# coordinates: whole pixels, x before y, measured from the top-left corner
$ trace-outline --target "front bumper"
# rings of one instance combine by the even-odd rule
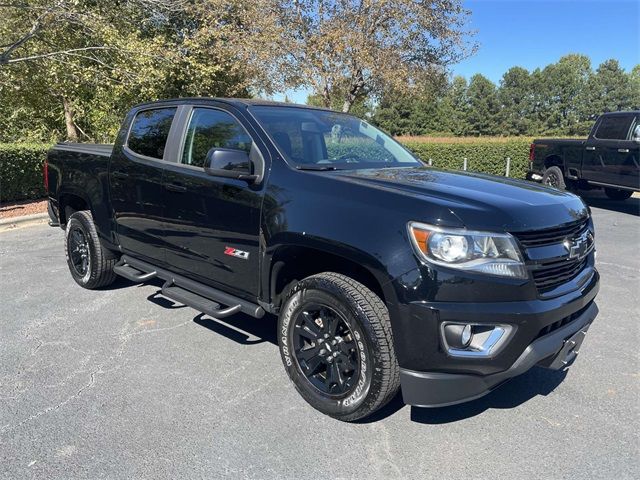
[[[532,342],[507,370],[488,375],[478,375],[458,373],[420,372],[401,368],[400,374],[403,398],[406,404],[424,407],[441,407],[465,402],[484,396],[508,380],[525,372],[537,364],[548,368],[561,369],[569,365],[578,353],[580,346],[589,327],[597,315],[598,309],[595,303],[591,302],[579,315],[568,324]]]
[[[528,171],[526,174],[526,180],[532,181],[540,183],[542,181],[543,177],[543,172],[535,171],[531,170],[533,171]]]

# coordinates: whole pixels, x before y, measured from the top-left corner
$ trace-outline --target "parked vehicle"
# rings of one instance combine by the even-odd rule
[[[528,179],[546,184],[560,189],[571,188],[589,189],[603,188],[608,197],[615,200],[626,200],[636,191],[640,191],[640,111],[605,113],[597,119],[586,140],[570,139],[536,139],[531,146],[530,155],[531,168],[527,175]]]
[[[363,418],[385,405],[401,387],[405,403],[433,408],[476,399],[537,364],[559,370],[572,362],[597,311],[594,301],[600,284],[594,261],[594,231],[588,208],[576,195],[523,181],[472,173],[448,172],[425,166],[400,144],[362,119],[328,110],[251,100],[217,99],[181,99],[138,105],[126,117],[114,145],[57,144],[49,153],[46,171],[50,204],[56,222],[65,229],[65,249],[72,278],[85,289],[108,286],[118,274],[136,283],[160,277],[163,295],[219,319],[239,312],[259,319],[267,313],[278,315],[277,333],[284,367],[299,393],[317,410],[346,422]]]

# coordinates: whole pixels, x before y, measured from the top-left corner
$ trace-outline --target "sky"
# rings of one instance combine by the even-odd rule
[[[571,53],[580,53],[590,56],[594,70],[605,59],[616,58],[627,72],[640,62],[640,0],[464,0],[464,6],[472,12],[467,28],[476,32],[472,38],[478,45],[478,51],[474,55],[451,67],[452,74],[469,77],[479,72],[498,84],[504,72],[513,66],[521,66],[530,70],[556,62],[561,56]],[[304,90],[285,92],[294,103],[305,103],[308,92]],[[274,98],[280,100],[285,96],[281,93]]]

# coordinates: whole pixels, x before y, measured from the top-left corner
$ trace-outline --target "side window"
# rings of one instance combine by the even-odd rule
[[[207,154],[211,148],[216,147],[240,150],[250,153],[253,140],[235,118],[228,113],[220,110],[196,108],[193,112],[186,135],[184,148],[181,163],[204,168]]]
[[[158,159],[162,159],[169,132],[174,116],[176,112],[176,108],[162,108],[142,111],[137,114],[132,123],[127,143],[128,148],[135,153],[149,157]]]
[[[603,117],[603,118],[595,134],[596,138],[601,139],[605,139],[626,140],[630,125],[634,117],[619,115],[611,115]]]

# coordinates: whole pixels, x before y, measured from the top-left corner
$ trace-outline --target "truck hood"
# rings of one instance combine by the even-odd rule
[[[424,202],[425,219],[413,219],[434,222],[430,217],[429,207],[445,207],[465,227],[471,229],[502,231],[521,231],[554,227],[564,223],[569,223],[588,216],[588,209],[580,198],[570,193],[524,181],[477,173],[445,171],[429,167],[404,167],[398,168],[365,169],[335,172],[336,177],[346,181],[353,182],[414,197],[416,201]]]

